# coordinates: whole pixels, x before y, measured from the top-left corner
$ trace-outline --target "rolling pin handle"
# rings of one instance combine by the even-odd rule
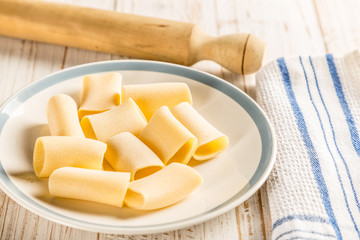
[[[189,65],[201,60],[210,60],[214,61],[233,72],[240,74],[248,74],[256,72],[262,65],[265,48],[265,43],[261,40],[253,35],[249,34],[234,34],[217,37],[213,37],[209,36],[196,26],[194,27],[190,41],[190,48],[192,59],[189,60]]]

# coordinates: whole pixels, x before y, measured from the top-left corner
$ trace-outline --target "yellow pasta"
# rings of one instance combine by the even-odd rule
[[[122,75],[116,72],[111,72],[84,76],[79,109],[70,95],[58,94],[49,99],[46,110],[49,128],[52,136],[39,137],[35,143],[33,157],[33,167],[37,178],[49,177],[48,185],[51,196],[91,201],[121,207],[125,204],[132,209],[147,210],[154,210],[170,206],[184,199],[201,185],[202,177],[191,167],[186,165],[192,157],[201,161],[215,157],[227,148],[229,141],[228,137],[215,128],[192,107],[192,97],[187,83],[173,82],[122,86]]]
[[[124,101],[121,105],[111,110],[101,113],[87,116],[83,117],[80,123],[84,133],[86,137],[99,140],[104,142],[111,137],[119,133],[124,132],[130,132],[135,135],[139,135],[140,131],[146,126],[146,120],[141,111],[133,100],[130,98]]]
[[[104,154],[106,150],[106,144],[102,142],[90,139],[76,137],[62,136],[47,136],[43,137],[39,137],[35,143],[33,159],[33,166],[37,177],[49,177],[52,172],[56,169],[67,166],[101,170]]]
[[[139,139],[144,142],[147,146],[155,152],[155,153],[163,162],[166,165],[172,162],[177,162],[186,164],[190,159],[194,152],[197,146],[197,141],[196,137],[179,122],[171,113],[167,106],[163,106],[156,111],[145,128],[142,131],[139,136]]]
[[[48,102],[47,107],[47,115],[48,123],[51,135],[56,136],[71,136],[84,137],[79,121],[77,113],[77,106],[74,100],[70,96],[63,94],[57,94],[51,98]]]
[[[107,150],[105,154],[106,159],[114,169],[118,171],[131,172],[131,181],[136,180],[149,175],[163,168],[164,165],[154,152],[150,149],[136,137],[132,133],[125,132],[114,136],[107,140]]]
[[[115,170],[108,162],[108,160],[107,162],[105,158],[103,161],[103,163],[102,170],[105,171],[115,171]]]
[[[81,96],[80,107],[78,113],[80,119],[84,116],[98,113],[106,111],[111,109],[117,106],[121,103],[122,79],[122,74],[115,72],[108,73],[87,75],[83,77],[83,86]]]
[[[225,150],[229,142],[228,137],[219,131],[215,128],[194,109],[189,103],[183,102],[174,107],[172,110],[173,115],[198,139],[198,145],[193,157],[194,159],[199,160],[206,160],[212,158],[216,156],[220,153]]]
[[[134,181],[130,183],[124,200],[126,205],[131,208],[146,210],[152,210],[166,207],[176,203],[184,199],[200,185],[202,181],[201,176],[192,168],[186,165],[178,163],[172,163],[161,170],[147,177]]]
[[[50,176],[48,186],[49,184],[49,190],[51,195],[57,197],[67,198],[91,201],[115,206],[122,207],[125,194],[129,184],[130,178],[130,173],[122,172],[113,172],[96,170],[70,167],[64,167],[54,171]]]
[[[176,82],[170,82],[168,83],[140,84],[141,85],[124,85],[123,88],[124,99],[131,98],[136,102],[141,110],[144,114],[147,120],[151,118],[155,111],[162,106],[168,106],[170,109],[182,102],[187,102],[192,104],[192,99],[190,90],[186,83]]]

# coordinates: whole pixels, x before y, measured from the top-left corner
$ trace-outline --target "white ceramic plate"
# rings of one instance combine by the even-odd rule
[[[181,228],[198,223],[217,216],[239,205],[257,191],[267,178],[274,163],[276,143],[273,131],[268,119],[256,103],[239,89],[219,78],[187,67],[159,62],[129,60],[131,61],[110,61],[87,64],[69,68],[46,77],[24,88],[8,100],[0,109],[0,185],[3,191],[21,205],[44,218],[66,225],[89,231],[128,234],[151,233],[165,231]],[[35,177],[32,166],[32,156],[34,143],[37,137],[46,134],[46,105],[49,98],[58,93],[70,94],[77,102],[81,87],[83,75],[109,71],[119,71],[123,76],[124,84],[133,84],[178,81],[188,83],[193,96],[194,107],[214,126],[229,136],[230,144],[226,151],[216,158],[205,162],[191,164],[200,173],[204,180],[202,185],[183,201],[170,207],[155,211],[140,211],[127,208],[119,208],[83,201],[55,198],[50,197],[47,187],[47,180],[39,180]]]

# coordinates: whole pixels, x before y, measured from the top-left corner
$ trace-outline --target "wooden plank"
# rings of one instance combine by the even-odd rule
[[[269,239],[271,238],[272,228],[272,222],[270,210],[269,205],[269,201],[266,189],[266,183],[260,188],[259,199],[259,204],[261,204],[261,208],[262,212],[261,214],[262,218],[262,231],[265,239]]]
[[[34,54],[33,47],[34,45],[30,42],[2,37],[0,37],[0,51],[3,55],[0,68],[1,69],[0,74],[1,83],[0,100],[2,102],[4,101],[16,91],[23,87],[25,85],[30,82],[31,78],[31,74],[33,65]],[[18,69],[26,69],[27,67],[30,71],[18,71]]]
[[[326,48],[327,52],[342,53],[351,51],[360,47],[360,33],[359,29],[360,15],[359,17],[360,2],[355,0],[341,1],[336,1],[332,0],[330,1],[318,0],[314,1],[321,31],[323,35]]]
[[[223,214],[216,218],[210,220],[204,223],[204,233],[205,239],[213,240],[222,239],[239,239],[239,233],[237,227],[236,214],[235,209],[233,209],[224,214]]]
[[[250,198],[238,207],[236,209],[236,216],[238,223],[239,230],[241,239],[265,239],[266,234],[265,233],[265,227],[263,222],[262,211],[262,207],[260,199],[260,192],[257,192]]]

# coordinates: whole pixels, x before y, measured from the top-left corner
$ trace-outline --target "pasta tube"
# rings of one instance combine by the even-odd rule
[[[86,116],[82,119],[80,123],[84,133],[86,137],[99,140],[104,142],[111,137],[119,133],[124,132],[129,132],[137,136],[146,125],[146,120],[141,111],[133,100],[130,98],[124,101],[121,105],[109,111],[93,115]]]
[[[35,173],[37,177],[49,177],[52,172],[56,169],[67,166],[101,170],[104,154],[106,150],[106,144],[102,142],[90,139],[84,138],[64,136],[46,136],[44,137],[39,137],[35,143],[33,159],[33,165]]]
[[[123,202],[130,180],[130,173],[122,172],[113,172],[96,170],[70,167],[64,167],[56,170],[51,174],[48,182],[49,190],[51,195],[57,197],[69,198],[90,201],[121,207],[123,206]]]
[[[229,142],[228,137],[219,131],[214,127],[193,108],[189,103],[183,102],[174,107],[172,110],[173,115],[198,139],[198,145],[193,157],[194,159],[199,160],[206,160],[212,158],[216,156],[220,153],[225,150]]]
[[[176,203],[184,199],[200,185],[202,181],[201,177],[193,168],[183,164],[177,163],[172,163],[161,170],[151,175],[141,179],[131,182],[124,200],[126,205],[131,208],[146,210],[152,210],[166,207]]]
[[[196,137],[179,122],[171,113],[167,106],[163,106],[156,111],[152,117],[149,122],[139,135],[139,139],[144,142],[147,146],[155,152],[155,153],[163,162],[166,165],[172,162],[177,162],[186,164],[190,159],[195,151],[197,145],[197,141]]]
[[[79,121],[77,113],[77,106],[74,100],[70,96],[63,94],[58,94],[49,99],[47,106],[47,115],[48,123],[51,135],[56,136],[71,136],[84,137]]]
[[[80,107],[78,113],[79,119],[86,115],[94,114],[106,111],[111,109],[121,104],[122,78],[122,74],[115,72],[108,73],[87,75],[83,77],[83,86],[81,94]]]
[[[186,83],[176,82],[170,82],[166,83],[143,84],[137,85],[124,85],[123,88],[124,99],[131,98],[136,102],[148,121],[149,121],[152,116],[156,110],[162,106],[168,106],[170,109],[182,102],[187,102],[192,104],[192,99],[190,89]]]
[[[150,149],[142,142],[136,137],[132,133],[125,132],[114,136],[107,140],[107,150],[105,154],[106,159],[114,169],[118,171],[131,172],[131,181],[136,180],[149,175],[163,168],[164,165],[154,152]]]

